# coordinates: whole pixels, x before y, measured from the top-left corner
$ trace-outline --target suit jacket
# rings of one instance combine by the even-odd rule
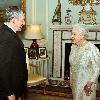
[[[24,46],[22,42],[19,38],[16,32],[15,34],[14,31],[7,26],[6,25],[2,25],[0,28],[0,96],[8,96],[12,94],[14,94],[18,96],[22,94],[24,90],[27,85],[27,71],[26,58],[25,53]]]

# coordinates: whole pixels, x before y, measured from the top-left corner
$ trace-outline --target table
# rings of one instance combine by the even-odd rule
[[[45,58],[41,58],[35,59],[29,59],[30,68],[32,68],[30,70],[34,73],[32,74],[38,73],[38,74],[47,78],[48,78],[48,67],[49,57]]]

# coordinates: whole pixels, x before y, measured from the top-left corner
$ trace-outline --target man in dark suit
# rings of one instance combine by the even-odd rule
[[[24,46],[18,35],[16,31],[21,31],[22,27],[25,23],[24,19],[25,19],[24,13],[19,9],[16,7],[8,7],[10,8],[6,9],[6,22],[1,26],[0,27],[0,100],[18,100],[19,97],[22,96],[23,93],[27,86],[27,71],[26,58],[25,53]]]

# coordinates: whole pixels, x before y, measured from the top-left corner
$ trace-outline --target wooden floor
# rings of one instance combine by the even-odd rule
[[[34,93],[31,94],[31,92],[26,99],[27,100],[72,100],[72,98],[60,97],[56,96],[46,95]]]
[[[71,98],[63,97],[59,96],[55,96],[47,95],[36,93],[31,93],[29,94],[28,94],[27,98],[24,100],[74,100]],[[100,98],[95,99],[98,100],[100,100]]]
[[[69,90],[66,88],[63,89],[58,87],[53,87],[49,88],[51,87],[46,88],[46,91],[44,95],[43,92],[43,88],[41,87],[42,88],[38,87],[35,87],[28,89],[27,95],[25,99],[26,100],[73,100],[72,97],[72,95],[70,89]],[[97,96],[96,100],[100,100],[100,91],[97,91]]]

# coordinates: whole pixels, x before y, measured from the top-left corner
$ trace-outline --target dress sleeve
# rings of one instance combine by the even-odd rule
[[[94,46],[93,47],[91,51],[91,56],[90,57],[91,63],[91,67],[93,71],[93,73],[90,81],[92,82],[96,82],[97,78],[98,79],[100,72],[100,53],[98,48]]]

